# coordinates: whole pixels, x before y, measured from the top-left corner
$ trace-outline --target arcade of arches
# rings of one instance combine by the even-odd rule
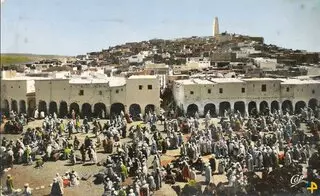
[[[68,105],[66,101],[56,102],[55,101],[47,102],[41,100],[36,104],[35,99],[29,99],[27,105],[24,100],[17,101],[13,99],[10,103],[8,100],[3,100],[1,104],[1,112],[8,116],[11,110],[20,113],[28,113],[29,116],[33,116],[36,108],[37,108],[39,112],[43,112],[47,115],[56,113],[59,118],[71,117],[72,111],[73,111],[82,118],[86,117],[90,118],[91,117],[99,118],[104,119],[102,118],[107,118],[111,115],[117,115],[121,113],[121,111],[125,111],[125,105],[121,103],[115,103],[109,106],[110,110],[108,110],[106,105],[100,102],[95,104],[91,104],[87,103],[79,104],[74,102]],[[148,104],[143,108],[138,104],[132,104],[127,108],[127,112],[133,116],[137,116],[141,113],[153,112],[157,108],[152,104]]]
[[[304,101],[298,101],[294,103],[289,100],[285,100],[281,103],[275,100],[271,102],[264,101],[258,102],[252,101],[246,104],[244,101],[238,101],[233,104],[225,101],[218,104],[211,103],[205,104],[203,108],[201,108],[196,104],[189,104],[187,107],[186,114],[189,116],[194,116],[197,111],[200,115],[205,115],[209,112],[211,116],[215,116],[218,114],[223,117],[225,111],[230,111],[231,109],[235,111],[239,111],[243,116],[247,111],[250,115],[254,115],[260,113],[266,114],[270,111],[272,113],[280,109],[283,111],[289,112],[291,114],[295,113],[297,114],[301,112],[301,109],[307,106],[314,110],[318,107],[320,107],[318,99],[310,99],[307,103]]]
[[[42,111],[46,114],[51,114],[56,113],[61,118],[71,115],[72,109],[83,118],[84,116],[91,117],[107,118],[111,115],[119,114],[123,111],[125,111],[125,105],[121,103],[113,103],[108,110],[106,105],[103,103],[98,103],[94,104],[84,103],[81,105],[75,102],[68,105],[66,101],[62,101],[59,103],[53,101],[48,103],[41,100],[37,103],[32,99],[26,101],[22,100],[5,100],[7,99],[1,101],[1,112],[7,116],[11,110],[20,113],[28,113],[28,115],[32,116],[36,107],[37,107],[39,112]],[[259,102],[252,101],[246,104],[242,101],[236,101],[233,105],[229,102],[222,102],[218,104],[210,103],[207,104],[202,108],[195,104],[188,105],[186,111],[188,116],[194,116],[196,112],[200,113],[200,110],[204,116],[208,111],[211,116],[223,115],[224,111],[228,111],[231,109],[238,111],[242,114],[246,114],[246,110],[250,114],[257,112],[265,112],[268,108],[272,113],[276,110],[288,111],[292,114],[301,112],[301,109],[307,106],[314,110],[319,107],[319,100],[313,98],[306,102],[298,99],[296,103],[289,100],[285,100],[281,103],[275,100],[270,103],[265,101]],[[141,113],[145,113],[151,111],[155,111],[155,106],[151,104],[146,105],[143,109],[139,104],[134,103],[128,106],[127,110],[133,117],[137,117]]]

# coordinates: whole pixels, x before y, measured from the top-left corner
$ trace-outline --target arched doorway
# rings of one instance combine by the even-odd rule
[[[155,106],[152,104],[148,104],[147,106],[146,104],[145,110],[145,114],[149,113],[150,111],[151,113],[155,112]]]
[[[291,114],[293,111],[293,106],[291,101],[289,100],[285,100],[282,104],[282,109],[283,113],[289,112]]]
[[[210,104],[206,104],[204,107],[204,115],[205,115],[209,112],[211,117],[216,116],[216,108],[214,104],[212,103],[208,103]]]
[[[68,114],[68,106],[66,102],[65,101],[61,101],[60,103],[59,110],[59,117],[61,118],[65,118]]]
[[[20,100],[19,105],[20,113],[26,114],[26,102],[24,100]]]
[[[259,109],[260,107],[260,113],[265,114],[267,114],[269,109],[268,104],[266,101],[262,101],[260,104]]]
[[[271,112],[274,113],[274,112],[279,110],[279,102],[277,101],[272,101],[271,104]]]
[[[235,102],[234,105],[234,111],[236,112],[239,111],[243,116],[245,113],[245,103],[242,101],[237,101],[239,102]]]
[[[298,101],[295,105],[295,114],[300,114],[302,109],[306,107],[306,103],[303,101]]]
[[[38,109],[39,114],[43,111],[46,116],[47,112],[47,106],[45,101],[39,101],[38,108]]]
[[[106,108],[105,104],[101,103],[96,103],[94,106],[94,116],[97,117],[102,118],[102,119],[106,118],[107,115]]]
[[[219,105],[219,114],[220,116],[224,116],[225,112],[225,111],[229,111],[231,108],[231,106],[229,102],[221,102]]]
[[[89,103],[85,103],[82,105],[81,114],[82,114],[81,117],[84,118],[84,117],[91,118],[92,114],[92,112],[91,105]]]
[[[315,110],[318,104],[318,100],[313,98],[314,99],[310,99],[308,103],[308,108],[309,106],[312,110],[316,111]]]
[[[7,117],[9,117],[9,111],[10,113],[9,108],[9,104],[8,100],[3,100],[2,103],[2,110],[3,114]]]
[[[57,103],[53,101],[52,100],[49,104],[49,114],[51,114],[53,116],[54,113],[58,115],[58,110]]]
[[[11,103],[11,110],[12,110],[17,113],[18,113],[18,105],[16,100],[12,100]]]
[[[256,102],[253,101],[249,102],[248,107],[249,116],[250,115],[256,115],[257,113],[257,107]]]
[[[72,111],[74,110],[76,118],[79,114],[80,116],[80,108],[78,104],[76,103],[72,103],[70,104],[69,113],[72,118]]]
[[[111,106],[110,111],[110,115],[112,116],[116,115],[120,115],[122,110],[124,112],[125,112],[125,108],[123,104],[121,103],[113,103]]]
[[[133,119],[137,119],[141,113],[141,108],[139,104],[131,104],[129,108],[129,114],[131,115]]]
[[[195,104],[190,104],[187,108],[187,115],[189,116],[193,116],[194,117],[196,112],[198,112],[198,106]]]

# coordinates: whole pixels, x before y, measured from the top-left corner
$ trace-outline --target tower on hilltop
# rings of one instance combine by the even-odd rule
[[[218,17],[215,17],[213,27],[213,36],[215,37],[219,35],[219,26]]]

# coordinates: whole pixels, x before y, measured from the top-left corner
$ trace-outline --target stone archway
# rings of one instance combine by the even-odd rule
[[[272,101],[271,104],[271,111],[273,114],[276,110],[278,113],[279,108],[280,110],[279,106],[279,102],[277,101]]]
[[[249,102],[248,107],[249,116],[250,115],[256,115],[257,113],[257,106],[256,102],[253,101]]]
[[[20,100],[19,105],[19,111],[21,115],[21,113],[26,114],[27,113],[26,108],[26,102],[24,100]]]
[[[188,104],[187,111],[187,115],[189,116],[193,116],[194,117],[196,112],[200,111],[198,110],[198,106],[195,104],[190,104],[189,106]]]
[[[314,112],[315,110],[318,105],[318,100],[313,98],[314,99],[310,99],[308,103],[308,107],[310,107]]]
[[[298,101],[297,103],[296,101],[295,108],[295,114],[300,114],[302,109],[306,107],[306,103],[303,101]]]
[[[147,104],[149,105],[146,105],[145,110],[145,114],[149,113],[150,111],[151,113],[155,112],[155,105],[151,104]]]
[[[289,100],[285,100],[282,104],[282,109],[283,113],[289,112],[291,114],[293,111],[293,106],[291,101]]]
[[[231,108],[231,106],[229,102],[221,102],[219,105],[219,114],[220,116],[224,116],[225,111],[229,111]]]
[[[237,101],[239,102],[235,102],[234,105],[234,111],[236,112],[239,111],[243,116],[245,113],[245,103],[242,101]]]
[[[261,114],[267,114],[269,109],[268,103],[266,101],[262,101],[259,106],[259,109],[261,110],[259,110]]]
[[[68,116],[68,106],[66,102],[65,101],[61,101],[60,103],[59,110],[59,114],[60,118],[66,118],[64,117]]]
[[[47,105],[45,101],[39,101],[38,108],[39,116],[41,115],[39,114],[43,111],[46,116],[47,112]]]
[[[216,115],[216,107],[213,103],[209,103],[205,105],[204,108],[204,115],[205,115],[209,112],[211,117],[217,116]]]
[[[57,116],[58,114],[58,107],[56,102],[55,101],[51,101],[49,104],[49,115],[50,113],[53,117],[54,112]]]
[[[116,115],[120,115],[122,110],[124,112],[125,112],[125,108],[123,104],[121,103],[113,103],[111,106],[110,111],[110,115],[112,116]]]
[[[89,103],[85,103],[83,104],[82,105],[81,112],[81,116],[82,118],[86,117],[90,119],[92,115],[92,111],[91,106]]]
[[[106,107],[104,103],[99,102],[100,103],[96,103],[94,106],[94,116],[96,117],[100,117],[98,118],[104,119],[106,118],[108,114],[107,113]]]
[[[139,104],[131,104],[129,108],[129,113],[132,117],[134,119],[138,118],[141,113],[141,108]]]
[[[9,101],[5,99],[5,100],[2,101],[2,108],[1,106],[3,114],[7,117],[9,117],[10,108],[9,107]]]
[[[16,100],[12,100],[11,103],[11,110],[17,113],[18,113],[18,105]]]
[[[70,104],[69,113],[72,118],[72,112],[74,109],[75,115],[76,118],[79,114],[80,116],[80,108],[78,104],[74,102]]]

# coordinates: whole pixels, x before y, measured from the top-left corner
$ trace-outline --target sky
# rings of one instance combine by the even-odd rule
[[[22,53],[68,55],[76,55],[94,51],[100,51],[109,47],[127,42],[148,40],[156,38],[170,39],[182,37],[199,36],[211,36],[214,17],[219,17],[220,31],[264,37],[267,44],[273,44],[287,48],[307,50],[313,52],[320,52],[320,0],[89,0],[1,0],[1,53]]]

